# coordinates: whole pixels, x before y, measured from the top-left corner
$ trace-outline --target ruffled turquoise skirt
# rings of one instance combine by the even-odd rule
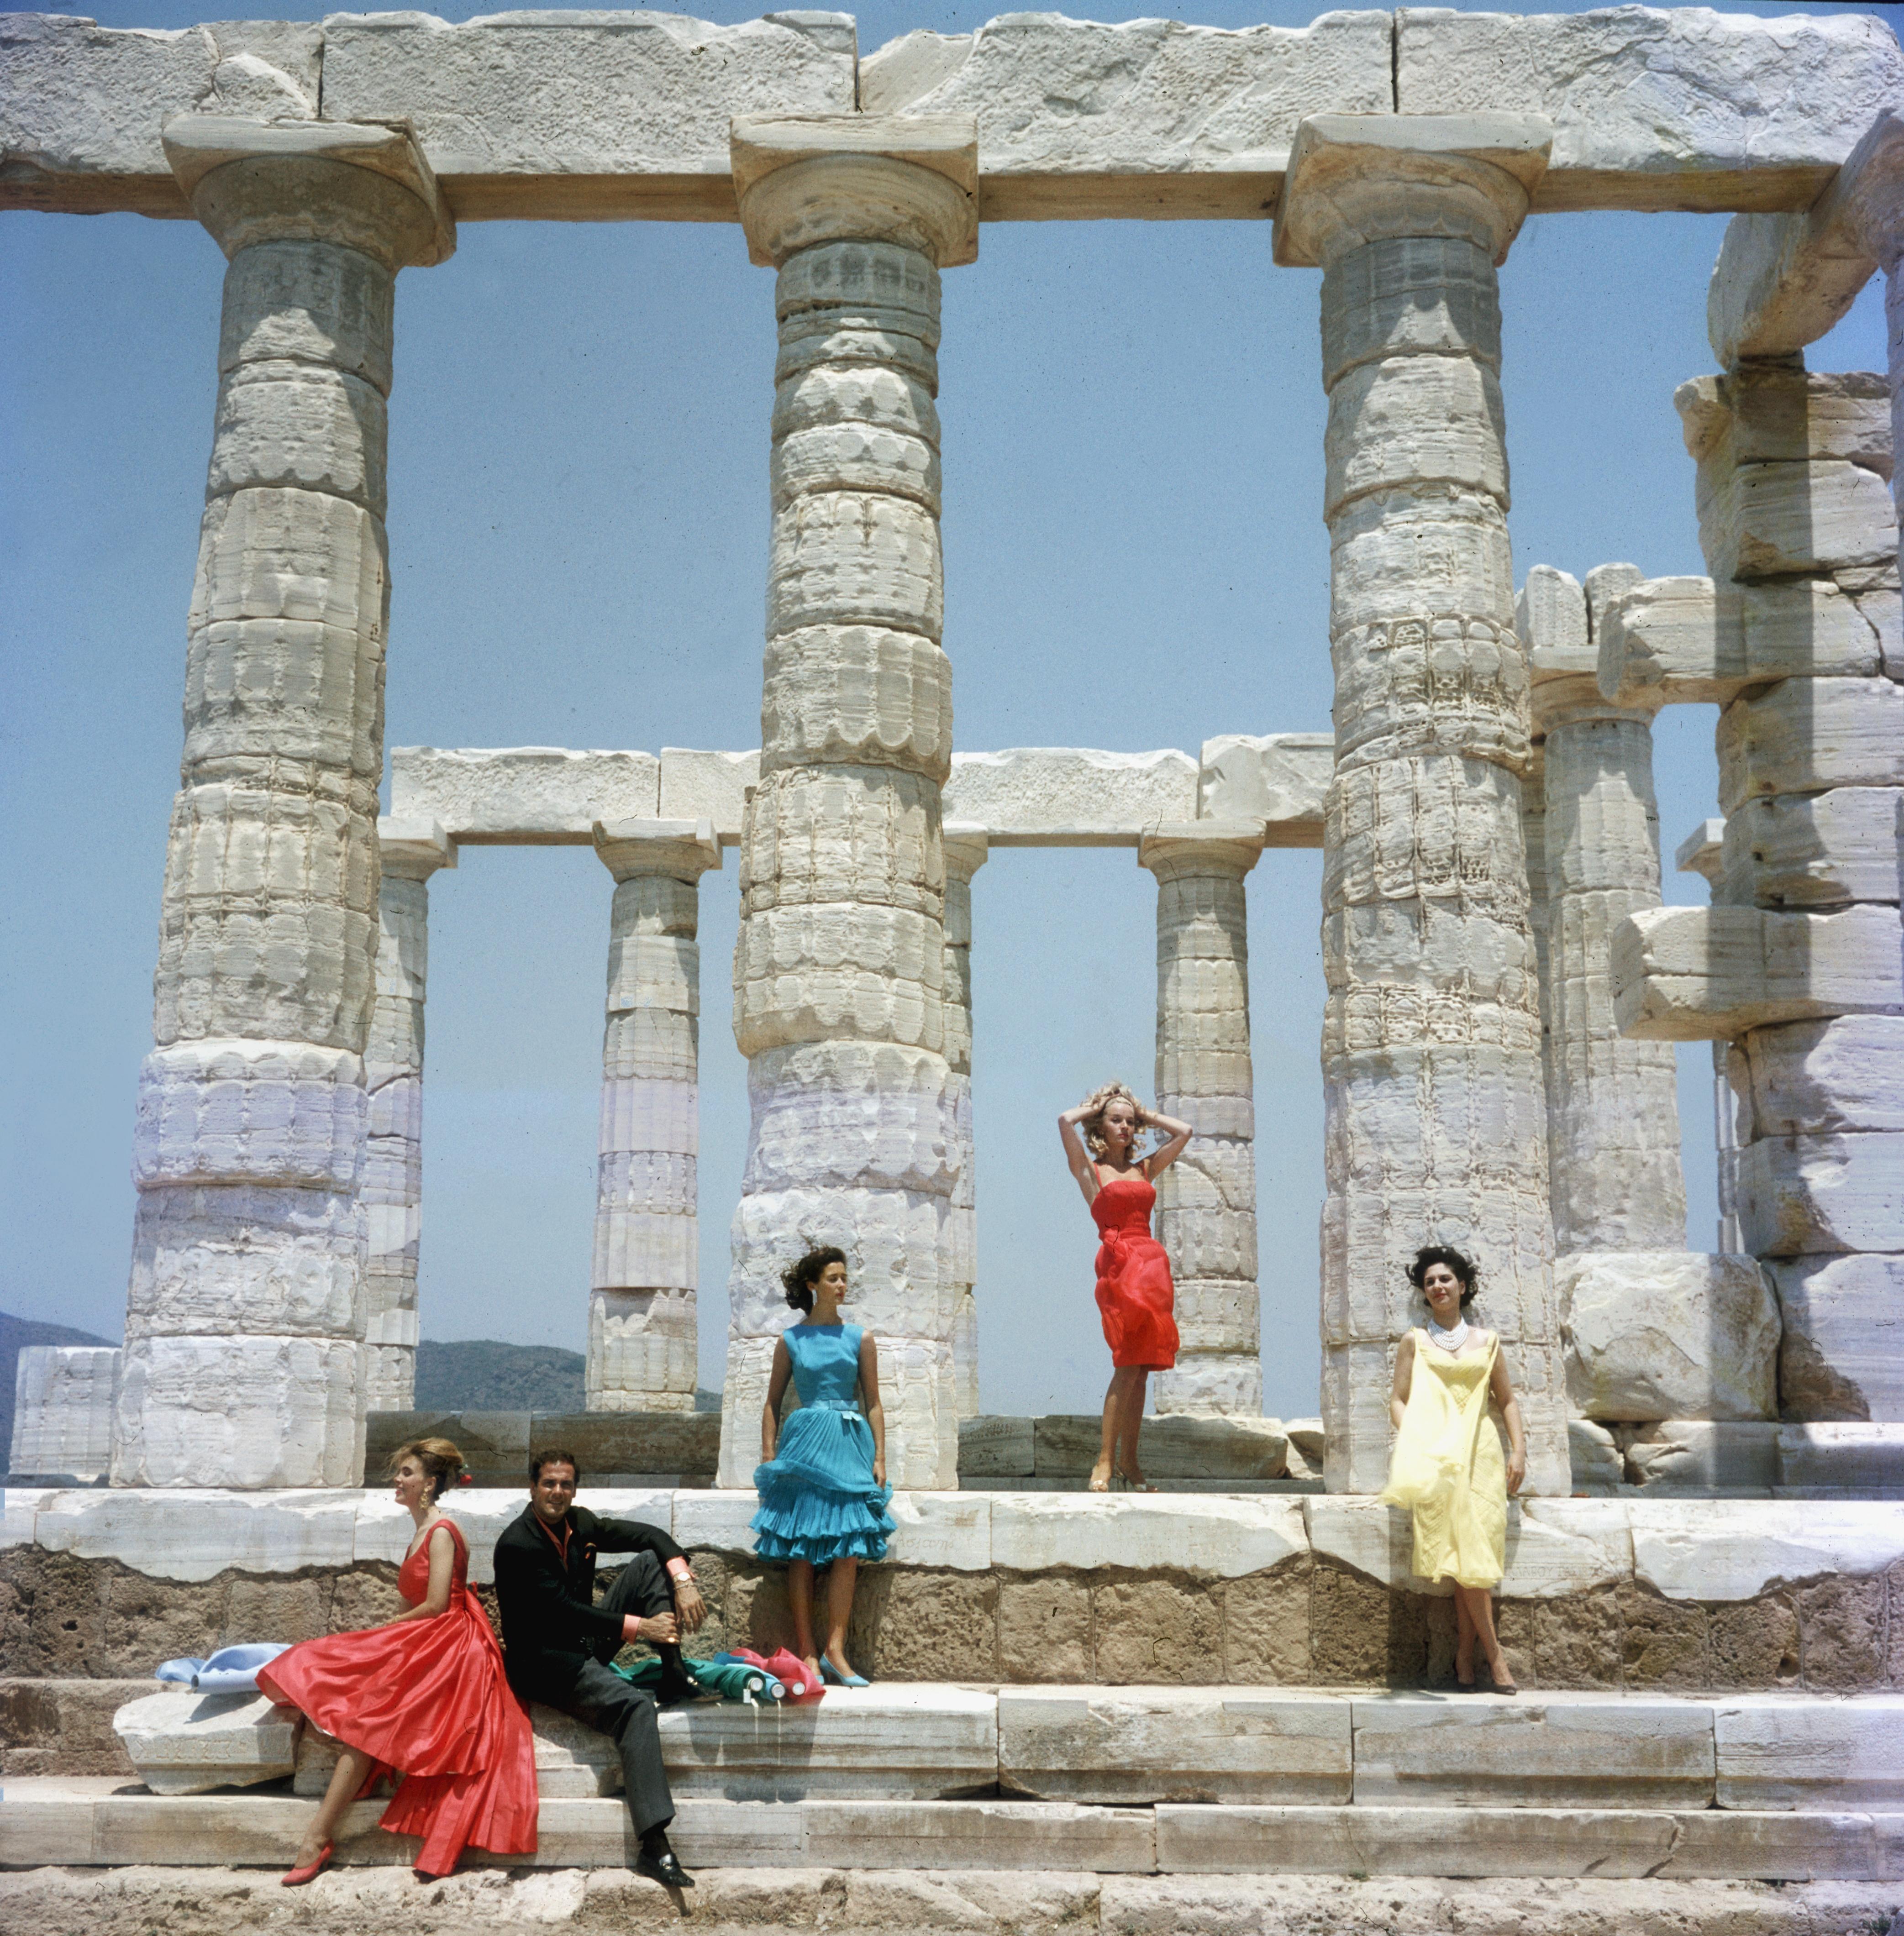
[[[887,1511],[891,1488],[874,1481],[872,1428],[861,1413],[817,1405],[801,1407],[789,1417],[782,1426],[775,1458],[758,1466],[753,1478],[761,1504],[752,1523],[759,1556],[776,1560],[801,1559],[820,1565],[842,1556],[872,1561],[882,1559],[896,1523]]]

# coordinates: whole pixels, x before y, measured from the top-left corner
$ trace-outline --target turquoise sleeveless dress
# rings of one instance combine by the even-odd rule
[[[874,1445],[871,1427],[858,1408],[856,1393],[863,1327],[852,1325],[816,1326],[801,1323],[784,1332],[800,1405],[782,1425],[775,1458],[756,1467],[754,1480],[761,1505],[752,1523],[759,1556],[778,1560],[802,1559],[821,1565],[840,1556],[880,1560],[897,1524],[886,1511],[891,1490],[873,1478]]]

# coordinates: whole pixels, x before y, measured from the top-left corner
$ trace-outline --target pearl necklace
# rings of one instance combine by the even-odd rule
[[[1470,1329],[1464,1317],[1452,1329],[1444,1330],[1430,1318],[1427,1329],[1430,1338],[1438,1347],[1451,1354],[1458,1354],[1467,1341]]]

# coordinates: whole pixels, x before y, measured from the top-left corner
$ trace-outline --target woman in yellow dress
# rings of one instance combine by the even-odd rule
[[[1458,1626],[1455,1674],[1459,1690],[1475,1691],[1474,1648],[1479,1638],[1495,1693],[1518,1692],[1497,1638],[1490,1594],[1504,1575],[1507,1497],[1521,1487],[1526,1466],[1524,1424],[1496,1333],[1468,1324],[1464,1311],[1476,1296],[1476,1266],[1458,1251],[1436,1245],[1422,1248],[1406,1274],[1427,1303],[1432,1322],[1407,1334],[1398,1351],[1389,1407],[1397,1436],[1383,1502],[1413,1511],[1413,1572],[1421,1578],[1453,1580]],[[1490,1400],[1509,1440],[1505,1457]]]

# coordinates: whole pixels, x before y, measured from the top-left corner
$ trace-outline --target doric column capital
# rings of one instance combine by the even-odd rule
[[[457,867],[459,848],[439,824],[433,821],[380,817],[377,827],[380,870],[383,876],[425,882],[438,869]]]
[[[1161,823],[1141,836],[1139,846],[1140,865],[1152,872],[1161,882],[1195,876],[1227,876],[1240,880],[1254,867],[1261,855],[1265,841],[1265,822],[1254,818]]]
[[[916,250],[941,268],[973,262],[978,253],[976,122],[971,115],[743,116],[731,123],[731,151],[736,195],[752,262],[777,268],[798,251],[823,243],[847,240],[887,242]]]
[[[969,823],[947,822],[943,830],[943,846],[946,876],[969,883],[974,874],[988,860],[988,836],[984,827]]]
[[[229,259],[259,243],[283,240],[327,241],[355,249],[392,269],[442,262],[455,251],[456,226],[428,162],[407,128],[313,121],[266,124],[229,116],[187,114],[174,116],[162,129],[162,143],[168,162],[197,216]]]
[[[1391,238],[1448,237],[1472,241],[1498,265],[1518,231],[1551,150],[1553,124],[1544,116],[1490,112],[1457,116],[1315,114],[1301,121],[1291,150],[1274,225],[1273,259],[1282,266],[1323,266],[1367,244]]]
[[[693,884],[704,872],[722,868],[722,850],[710,820],[630,819],[613,823],[594,822],[591,835],[596,852],[619,884],[639,876],[663,876]]]

